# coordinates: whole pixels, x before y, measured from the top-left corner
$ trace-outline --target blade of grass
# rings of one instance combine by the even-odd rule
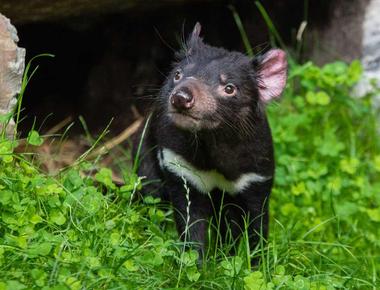
[[[238,28],[244,45],[245,47],[246,52],[248,56],[253,57],[253,50],[248,38],[248,37],[242,23],[241,19],[234,6],[230,5],[229,8],[232,11],[233,17]]]
[[[34,68],[31,74],[29,76],[29,71],[31,68],[32,62],[36,59],[40,57],[54,57],[54,55],[53,54],[43,53],[45,54],[40,54],[33,57],[28,63],[25,69],[22,81],[21,88],[20,92],[17,99],[16,112],[15,110],[16,118],[14,132],[14,138],[16,138],[17,130],[20,119],[20,115],[22,102],[25,90],[29,82],[39,67],[38,65]]]
[[[144,125],[143,131],[141,136],[140,139],[137,150],[133,166],[133,171],[131,172],[136,173],[137,171],[137,169],[139,165],[139,161],[142,144],[145,137],[146,131],[148,127],[152,114],[153,113],[150,113],[146,120],[146,121]]]
[[[285,51],[286,51],[288,60],[290,67],[294,67],[296,64],[289,50],[287,49],[285,44],[274,24],[271,19],[269,15],[262,4],[261,5],[260,1],[255,1],[255,5],[256,5],[266,24],[270,32],[271,37],[272,37],[276,40],[279,45],[279,47]]]
[[[266,24],[270,32],[275,38],[279,45],[282,49],[286,50],[286,48],[285,44],[277,30],[267,12],[263,6],[260,2],[261,1],[255,1],[255,5],[256,5]]]

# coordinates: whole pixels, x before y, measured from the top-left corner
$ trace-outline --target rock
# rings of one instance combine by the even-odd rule
[[[17,47],[18,38],[16,29],[10,22],[10,20],[4,16],[0,14],[0,115],[5,115],[12,112],[17,101],[16,96],[20,91],[25,64],[25,49]],[[14,132],[14,121],[11,119],[6,129],[7,134],[11,137]],[[0,127],[2,133],[3,128]]]
[[[307,45],[306,50],[308,50],[307,57],[319,64],[340,60],[347,62],[352,62],[355,58],[361,60],[363,67],[363,77],[354,90],[354,95],[360,97],[374,91],[373,84],[380,86],[380,20],[379,16],[380,8],[380,0],[355,0],[353,1],[339,0],[332,1],[326,21],[321,25],[314,27],[306,38]],[[380,95],[373,95],[373,102],[376,107],[380,107]]]
[[[368,6],[369,0],[354,0],[350,1],[344,0],[337,0],[333,1],[328,1],[327,15],[319,16],[318,6],[323,4],[313,3],[316,5],[311,11],[310,22],[316,22],[320,23],[310,30],[305,32],[306,38],[306,48],[311,59],[317,63],[322,64],[333,61],[340,60],[348,62],[361,57],[363,52],[362,37],[364,32],[362,26]]]
[[[359,96],[363,96],[372,90],[372,82],[378,86],[380,86],[380,20],[379,16],[380,6],[380,0],[371,0],[366,8],[364,21],[362,25],[363,35],[361,40],[362,42],[362,55],[361,59],[364,71],[363,78],[356,88],[356,94]],[[374,103],[376,107],[380,107],[380,95],[374,96]]]

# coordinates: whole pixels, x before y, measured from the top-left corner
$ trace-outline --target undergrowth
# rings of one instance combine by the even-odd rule
[[[142,179],[127,171],[123,173],[125,185],[118,187],[113,183],[111,169],[102,168],[95,162],[81,161],[53,176],[44,173],[38,168],[33,155],[13,153],[19,142],[26,142],[32,147],[41,145],[44,139],[33,129],[26,140],[11,141],[2,134],[0,145],[0,289],[168,289],[176,287],[186,289],[375,289],[379,287],[380,260],[380,153],[375,114],[370,95],[359,99],[350,97],[352,88],[361,76],[360,62],[355,61],[349,65],[338,61],[319,68],[311,63],[292,66],[286,91],[281,102],[267,107],[275,142],[277,163],[275,184],[270,203],[270,232],[268,242],[248,253],[243,241],[236,256],[225,255],[223,247],[209,252],[202,267],[197,267],[198,253],[191,250],[185,250],[175,230],[171,209],[165,207],[152,197],[131,201],[142,185]],[[258,265],[250,265],[250,255],[261,257]]]

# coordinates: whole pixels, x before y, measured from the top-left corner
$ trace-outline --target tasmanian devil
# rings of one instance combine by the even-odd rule
[[[266,237],[268,224],[268,200],[274,179],[274,163],[272,137],[265,113],[265,105],[271,100],[280,96],[286,83],[287,67],[286,55],[281,49],[273,49],[264,54],[251,58],[239,52],[232,52],[205,44],[200,36],[201,25],[197,23],[182,50],[176,54],[177,59],[160,92],[150,118],[140,130],[134,148],[140,147],[138,158],[139,166],[138,174],[150,180],[159,180],[160,187],[152,183],[145,187],[143,194],[151,194],[170,200],[175,210],[175,218],[179,235],[184,239],[186,231],[187,240],[198,246],[200,254],[204,253],[208,224],[212,217],[219,216],[221,236],[236,239],[247,229],[251,249],[257,245],[259,236]]]

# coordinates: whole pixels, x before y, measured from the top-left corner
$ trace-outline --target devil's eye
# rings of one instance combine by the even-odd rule
[[[181,71],[177,70],[179,71],[176,71],[174,78],[174,81],[178,81],[182,78],[182,74]]]
[[[235,93],[236,87],[232,84],[227,84],[224,88],[224,92],[228,95],[233,95]]]

